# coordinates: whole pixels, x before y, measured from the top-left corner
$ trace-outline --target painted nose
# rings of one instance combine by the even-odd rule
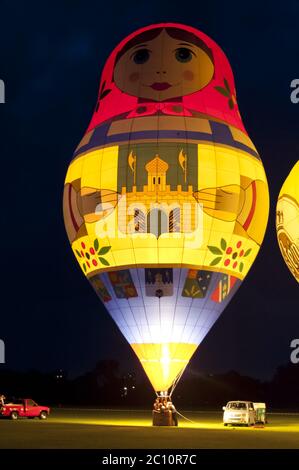
[[[155,73],[160,74],[166,74],[166,71],[158,71]]]

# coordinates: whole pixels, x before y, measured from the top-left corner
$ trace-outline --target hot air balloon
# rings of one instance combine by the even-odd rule
[[[276,222],[277,236],[280,249],[285,262],[295,279],[299,282],[299,160],[297,162],[289,174],[284,183],[279,194],[277,205],[276,218]]]
[[[214,41],[193,27],[172,23],[162,23],[142,28],[126,37],[112,52],[103,69],[97,103],[89,127],[75,152],[66,174],[63,203],[65,226],[75,256],[83,272],[139,359],[158,397],[169,396],[192,356],[245,278],[260,248],[267,223],[269,206],[267,181],[261,159],[242,122],[237,103],[233,74],[226,56]]]

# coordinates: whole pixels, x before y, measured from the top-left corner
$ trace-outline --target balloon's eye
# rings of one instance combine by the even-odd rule
[[[143,64],[149,60],[150,54],[148,49],[140,49],[134,53],[133,56],[133,60],[137,65]]]
[[[175,55],[177,61],[184,63],[191,61],[193,52],[189,49],[187,48],[180,48],[176,50]]]

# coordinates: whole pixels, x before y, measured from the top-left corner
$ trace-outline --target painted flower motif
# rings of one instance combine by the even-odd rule
[[[111,246],[106,246],[100,247],[98,239],[94,239],[93,246],[88,246],[82,241],[80,245],[80,249],[74,249],[79,261],[82,265],[84,272],[86,272],[87,268],[96,267],[100,264],[107,266],[111,265],[104,256],[111,250]]]
[[[220,247],[214,246],[208,246],[209,251],[216,256],[211,262],[209,266],[216,266],[222,261],[225,267],[229,267],[235,270],[238,268],[239,272],[242,272],[244,268],[244,264],[243,259],[247,257],[251,253],[252,249],[250,248],[245,251],[243,247],[242,241],[238,241],[235,246],[229,246],[224,238],[221,238]]]
[[[233,109],[237,102],[235,93],[232,93],[229,85],[227,79],[224,78],[224,87],[220,86],[215,86],[215,89],[221,94],[227,98],[228,98],[228,105],[230,109]]]
[[[184,289],[184,294],[185,292],[186,296],[194,298],[199,294],[200,294],[201,291],[198,289],[193,285],[192,285],[191,289]]]

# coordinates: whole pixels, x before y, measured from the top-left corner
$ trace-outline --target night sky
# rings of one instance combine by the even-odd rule
[[[62,194],[65,175],[74,150],[87,128],[95,105],[101,71],[107,57],[121,39],[139,27],[162,21],[175,21],[196,27],[212,37],[227,54],[234,72],[240,109],[246,129],[261,155],[270,187],[271,209],[267,232],[262,248],[249,274],[236,295],[197,351],[189,366],[191,372],[224,372],[232,369],[263,379],[270,378],[278,365],[289,362],[291,339],[299,337],[299,287],[285,265],[277,245],[275,227],[275,206],[280,187],[299,156],[299,141],[298,136],[299,106],[290,102],[290,81],[299,77],[298,62],[299,53],[298,24],[299,5],[297,1],[279,2],[253,0],[249,2],[217,1],[139,0],[123,2],[77,1],[11,2],[1,0],[0,53],[0,77],[6,84],[6,104],[0,104],[1,206],[1,312],[0,337],[6,344],[6,367],[25,370],[34,368],[45,371],[63,368],[73,376],[91,370],[99,359],[116,358],[124,371],[141,371],[134,354],[83,276],[70,248],[64,228],[62,213]]]

